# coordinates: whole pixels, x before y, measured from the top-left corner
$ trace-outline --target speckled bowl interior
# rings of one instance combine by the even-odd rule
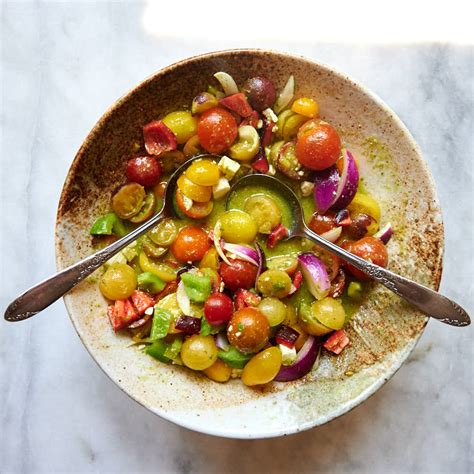
[[[60,270],[93,252],[89,231],[94,218],[108,208],[112,191],[124,181],[124,165],[132,150],[134,142],[141,142],[141,125],[188,104],[195,95],[206,88],[214,72],[222,70],[231,74],[239,84],[252,75],[266,75],[274,80],[278,88],[282,87],[291,73],[295,76],[297,96],[314,96],[320,105],[320,115],[336,126],[346,144],[356,156],[367,187],[381,205],[383,221],[392,223],[396,233],[388,245],[390,259],[389,268],[434,289],[438,288],[442,267],[443,229],[441,214],[431,176],[411,135],[394,113],[375,96],[346,76],[318,63],[281,53],[258,50],[238,50],[213,53],[188,59],[165,68],[143,82],[113,105],[103,116],[88,136],[75,158],[65,182],[58,210],[56,232],[57,265]],[[97,282],[90,278],[79,285],[65,297],[67,309],[78,334],[91,355],[110,378],[134,399],[153,412],[180,425],[199,431],[228,437],[261,438],[293,433],[325,423],[356,406],[377,390],[402,364],[421,335],[426,324],[426,318],[383,287],[374,285],[347,329],[352,344],[337,358],[323,353],[319,367],[303,379],[290,383],[273,383],[263,389],[249,389],[236,379],[224,384],[218,384],[180,367],[161,364],[131,345],[128,336],[114,334],[106,316],[107,303],[98,291]]]

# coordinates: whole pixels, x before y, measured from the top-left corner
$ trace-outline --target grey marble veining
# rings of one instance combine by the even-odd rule
[[[218,473],[267,472],[473,472],[473,329],[459,330],[432,321],[411,357],[391,381],[359,408],[325,426],[286,438],[258,441],[224,440],[191,432],[159,419],[127,397],[101,372],[81,344],[68,318],[62,301],[57,303],[44,313],[24,323],[9,324],[0,321],[0,472],[193,472]],[[2,3],[1,114],[1,278],[0,309],[21,290],[54,271],[53,233],[56,205],[69,165],[86,134],[109,105],[132,86],[161,67],[192,54],[231,47],[258,46],[244,41],[228,43],[216,39],[192,44],[183,40],[161,40],[147,35],[140,24],[144,6],[138,3],[31,3]],[[262,42],[257,45],[289,51],[331,64],[368,86],[396,111],[417,139],[436,181],[446,223],[446,256],[442,290],[473,313],[473,103],[474,99],[472,48],[442,45],[372,46]]]

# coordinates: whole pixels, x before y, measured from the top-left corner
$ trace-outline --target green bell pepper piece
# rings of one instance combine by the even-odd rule
[[[191,301],[198,303],[204,303],[207,299],[211,293],[211,280],[209,276],[201,275],[193,273],[188,272],[181,274],[181,281],[183,281],[184,287],[187,294]]]
[[[157,340],[152,344],[148,346],[144,349],[145,353],[164,363],[170,363],[171,359],[164,355],[169,345],[162,340]]]
[[[171,360],[174,360],[179,354],[181,350],[182,344],[183,344],[182,339],[179,338],[175,338],[171,344],[169,344],[164,353],[164,356]]]
[[[162,281],[159,277],[154,274],[150,272],[142,272],[137,277],[138,287],[143,290],[147,291],[152,294],[156,294],[162,291],[166,285],[166,283]]]
[[[204,336],[213,335],[219,333],[223,328],[223,326],[219,326],[217,327],[210,325],[204,315],[203,315],[201,319],[201,326],[200,335]]]
[[[100,217],[95,221],[90,230],[90,235],[110,235],[114,234],[120,237],[126,236],[129,232],[125,224],[115,213],[112,212]]]
[[[227,351],[221,350],[218,351],[218,357],[231,367],[233,368],[242,369],[246,364],[252,357],[252,355],[242,353],[235,348],[231,346]]]
[[[170,326],[172,317],[172,313],[169,311],[155,306],[151,330],[150,335],[151,340],[163,339],[168,333]]]

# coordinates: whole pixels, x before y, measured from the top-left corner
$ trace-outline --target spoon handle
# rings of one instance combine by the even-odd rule
[[[396,294],[410,303],[424,313],[447,324],[460,327],[470,325],[470,318],[466,311],[456,303],[448,298],[426,287],[372,263],[364,260],[350,253],[338,246],[322,238],[304,225],[303,232],[304,236],[325,249],[335,254],[383,285]]]
[[[65,294],[117,253],[160,222],[166,216],[163,210],[151,219],[130,233],[101,250],[76,263],[32,287],[15,299],[7,308],[4,316],[7,321],[20,321],[31,317],[43,310]]]

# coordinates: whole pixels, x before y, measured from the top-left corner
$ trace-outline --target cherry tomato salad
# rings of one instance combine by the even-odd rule
[[[238,178],[250,173],[264,173],[276,175],[294,189],[301,201],[307,223],[313,231],[364,259],[386,268],[388,260],[386,245],[392,234],[390,223],[381,228],[380,206],[361,183],[357,160],[344,145],[335,127],[319,117],[319,106],[314,98],[296,96],[293,75],[279,93],[270,77],[250,77],[240,89],[229,74],[218,71],[214,76],[215,83],[193,98],[189,108],[174,111],[143,126],[143,142],[134,144],[134,149],[124,167],[125,183],[111,196],[111,211],[95,220],[90,232],[98,245],[105,245],[129,232],[160,210],[167,182],[175,169],[194,156],[203,154],[202,158],[193,160],[178,179],[173,204],[177,218],[167,218],[107,262],[99,283],[100,292],[109,301],[108,316],[114,332],[126,331],[147,354],[163,363],[181,365],[204,374],[213,381],[222,382],[239,377],[246,386],[257,386],[274,381],[291,381],[305,376],[316,364],[322,349],[339,355],[350,342],[344,326],[365,296],[367,276],[303,238],[286,239],[292,216],[287,204],[275,191],[246,187],[234,192],[230,187]]]

